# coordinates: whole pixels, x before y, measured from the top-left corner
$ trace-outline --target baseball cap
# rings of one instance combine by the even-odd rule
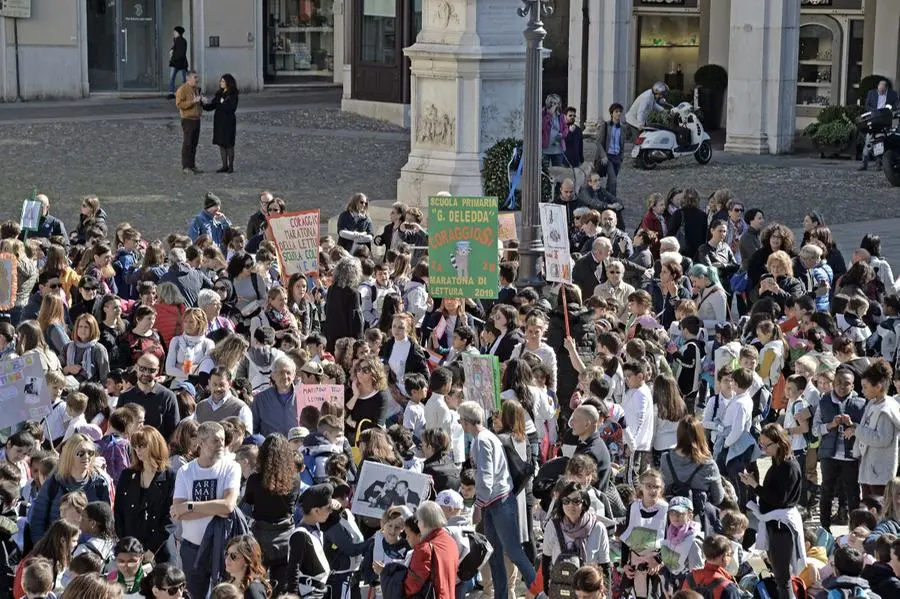
[[[676,496],[672,498],[668,503],[668,511],[681,512],[686,512],[688,511],[693,512],[693,504],[691,500],[685,497]]]
[[[320,363],[316,362],[310,361],[303,366],[300,371],[311,375],[320,376],[324,376],[324,371]]]
[[[187,381],[182,381],[177,383],[170,389],[174,392],[181,390],[188,392],[192,397],[196,397],[197,394],[195,386],[191,383]]]
[[[287,437],[288,441],[301,440],[309,435],[309,431],[306,427],[302,427],[298,426],[290,429]]]
[[[463,497],[458,492],[451,489],[445,489],[437,494],[436,501],[439,506],[451,509],[462,509],[464,505]]]

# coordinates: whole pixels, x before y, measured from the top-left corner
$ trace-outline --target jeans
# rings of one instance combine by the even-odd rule
[[[516,498],[511,495],[495,503],[484,509],[483,516],[484,533],[494,549],[489,561],[494,587],[494,599],[506,599],[508,595],[508,581],[504,561],[504,554],[508,555],[510,560],[514,563],[522,575],[527,587],[533,585],[536,575],[534,565],[529,561],[523,549],[520,539]]]
[[[858,508],[860,503],[860,491],[858,482],[859,466],[859,460],[839,460],[831,458],[820,459],[822,474],[822,487],[820,501],[820,521],[823,528],[830,529],[832,521],[832,502],[836,491],[846,497],[848,510],[851,511]]]
[[[173,95],[176,91],[176,78],[179,72],[181,75],[182,84],[186,82],[187,76],[187,71],[183,69],[177,69],[174,67],[170,67],[169,93]]]
[[[199,546],[189,542],[182,540],[181,545],[180,554],[186,579],[186,585],[189,595],[193,599],[205,599],[209,591],[211,574],[210,568],[208,563],[195,563],[199,550]]]
[[[181,154],[181,165],[183,169],[192,169],[196,168],[196,154],[200,136],[201,121],[199,118],[195,119],[188,119],[182,118],[181,122],[183,133],[183,140]]]
[[[748,447],[745,452],[725,463],[724,471],[729,482],[731,482],[735,490],[738,501],[738,505],[746,505],[747,501],[752,498],[747,486],[739,479],[739,474],[748,468],[750,464],[750,457],[753,452],[754,447]],[[726,460],[728,451],[726,447],[722,452],[721,461]]]
[[[617,192],[617,180],[622,164],[622,158],[620,154],[608,154],[607,175],[606,189],[611,195],[616,196]]]
[[[789,528],[776,522],[766,523],[768,539],[768,557],[776,584],[778,592],[778,596],[771,599],[794,599],[791,587],[791,578],[790,565],[793,560],[794,548],[793,536]]]

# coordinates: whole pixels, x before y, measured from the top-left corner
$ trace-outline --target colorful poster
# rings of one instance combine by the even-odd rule
[[[318,257],[320,230],[320,210],[311,210],[301,212],[287,213],[268,218],[268,223],[278,251],[282,273],[286,276],[301,273],[313,276],[318,276]]]
[[[466,401],[474,401],[480,404],[487,415],[500,409],[500,370],[498,357],[491,355],[480,355],[464,353],[462,356],[463,368],[465,376],[464,393]]]
[[[24,231],[33,231],[37,230],[39,225],[43,204],[39,201],[32,199],[28,199],[23,202],[20,222],[21,226]]]
[[[548,282],[572,284],[572,263],[569,242],[566,208],[562,205],[541,203],[539,207],[543,243],[545,248],[544,263],[544,270],[545,278]]]
[[[14,255],[7,253],[0,253],[0,310],[9,310],[14,307],[17,288],[17,260]]]
[[[501,242],[511,241],[518,239],[517,232],[516,217],[516,213],[512,212],[503,212],[498,215],[498,236]]]
[[[51,402],[40,359],[34,355],[7,359],[0,362],[0,429],[15,425],[28,420],[40,421],[51,413]]]
[[[429,198],[429,293],[434,297],[460,297],[482,299],[492,299],[497,297],[499,288],[497,235],[498,227],[497,197],[470,197],[436,196]]]
[[[310,405],[320,408],[325,401],[344,407],[344,385],[312,385],[300,384],[295,386],[295,395],[297,407],[298,417],[303,407]]]

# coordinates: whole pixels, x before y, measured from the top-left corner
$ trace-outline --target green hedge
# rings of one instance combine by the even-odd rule
[[[486,196],[496,196],[501,207],[504,204],[509,193],[509,165],[514,149],[518,149],[518,160],[511,168],[517,168],[519,159],[521,161],[523,141],[515,138],[506,138],[498,141],[486,151],[482,163],[481,174],[483,190]],[[546,161],[542,161],[542,201],[550,201],[552,197],[552,187],[547,169],[550,164]],[[520,180],[516,196],[518,206],[521,201],[521,189],[522,181]]]

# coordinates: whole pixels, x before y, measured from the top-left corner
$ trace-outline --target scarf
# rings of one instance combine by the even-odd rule
[[[80,365],[82,369],[81,374],[85,380],[91,380],[94,374],[93,353],[93,348],[97,343],[96,341],[88,342],[83,342],[75,340],[66,347],[66,364],[75,364],[77,351],[82,351]]]
[[[265,315],[270,324],[276,331],[290,328],[291,322],[288,311],[281,311],[274,309],[270,310],[266,310]]]
[[[591,533],[598,524],[596,513],[590,510],[586,510],[579,521],[573,523],[566,517],[562,518],[561,525],[561,529],[566,537],[570,539],[580,555],[586,560],[589,559],[587,552],[587,540]],[[565,551],[567,545],[564,539],[559,539],[559,544],[561,551]]]
[[[117,572],[117,581],[123,588],[124,593],[127,594],[139,593],[141,588],[141,582],[144,576],[144,570],[142,566],[138,568],[138,569],[134,578],[129,585],[128,581],[124,577],[121,572]]]
[[[667,528],[666,537],[669,541],[670,546],[675,547],[679,546],[690,534],[694,534],[697,530],[700,524],[694,521],[691,521],[682,526],[669,524]]]

